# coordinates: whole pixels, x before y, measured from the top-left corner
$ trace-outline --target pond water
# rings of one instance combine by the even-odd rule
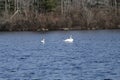
[[[53,31],[41,33],[42,32],[0,32],[0,80],[120,80],[120,30],[99,30],[95,31]],[[68,35],[72,35],[74,39],[74,43],[66,43],[62,41],[70,36]],[[46,40],[46,44],[42,44],[40,41],[43,36]]]

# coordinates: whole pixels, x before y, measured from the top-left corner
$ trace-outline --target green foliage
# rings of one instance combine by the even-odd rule
[[[46,10],[49,11],[54,11],[57,5],[55,4],[57,3],[56,0],[44,0],[44,5]]]
[[[36,11],[40,12],[41,11],[45,11],[49,12],[54,11],[57,5],[56,3],[59,1],[56,0],[35,0],[33,3],[29,4],[28,3],[30,10],[31,8],[34,9]],[[9,8],[7,8],[9,12],[13,11],[15,8],[16,4],[14,4],[14,0],[9,0],[7,3],[7,7]],[[4,11],[5,9],[5,5],[6,7],[5,2],[5,0],[1,1],[0,2],[0,11]],[[17,4],[21,6],[18,7],[22,7],[20,8],[24,7],[22,5],[25,5],[20,3],[19,3]],[[22,3],[22,0],[21,1]]]
[[[35,10],[40,11],[48,11],[46,12],[54,11],[57,5],[56,3],[58,2],[55,0],[36,0],[36,2],[34,2],[33,6]]]

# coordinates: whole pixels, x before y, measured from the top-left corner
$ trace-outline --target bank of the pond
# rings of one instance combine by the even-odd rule
[[[86,12],[86,11],[82,9],[79,11],[72,11],[72,12],[68,14],[64,14],[64,15],[57,12],[53,12],[44,14],[41,13],[37,14],[31,12],[27,13],[27,16],[26,16],[23,14],[22,14],[18,16],[17,15],[11,18],[9,17],[8,16],[6,20],[6,16],[0,16],[0,31],[40,31],[57,30],[91,30],[108,29],[119,29],[120,27],[120,10],[117,10],[117,12],[113,9],[100,9],[92,8],[90,12]]]
[[[1,24],[0,27],[0,31],[68,31],[73,30],[71,31],[76,30],[107,30],[116,29],[120,29],[120,25],[119,25],[115,27],[69,27],[71,28],[65,27],[61,28],[57,27],[59,28],[55,28],[43,27],[37,28],[34,26],[33,28],[29,27],[19,26],[12,26],[8,23],[6,24]]]

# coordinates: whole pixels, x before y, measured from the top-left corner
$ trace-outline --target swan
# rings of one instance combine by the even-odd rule
[[[44,37],[41,41],[41,43],[45,44],[45,40]]]
[[[64,42],[72,43],[74,40],[72,37],[72,36],[71,34],[70,38],[64,40]]]

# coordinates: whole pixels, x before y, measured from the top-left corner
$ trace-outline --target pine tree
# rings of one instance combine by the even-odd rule
[[[54,11],[57,5],[57,1],[55,0],[44,0],[43,5],[44,3],[45,10],[49,12],[52,11]]]

